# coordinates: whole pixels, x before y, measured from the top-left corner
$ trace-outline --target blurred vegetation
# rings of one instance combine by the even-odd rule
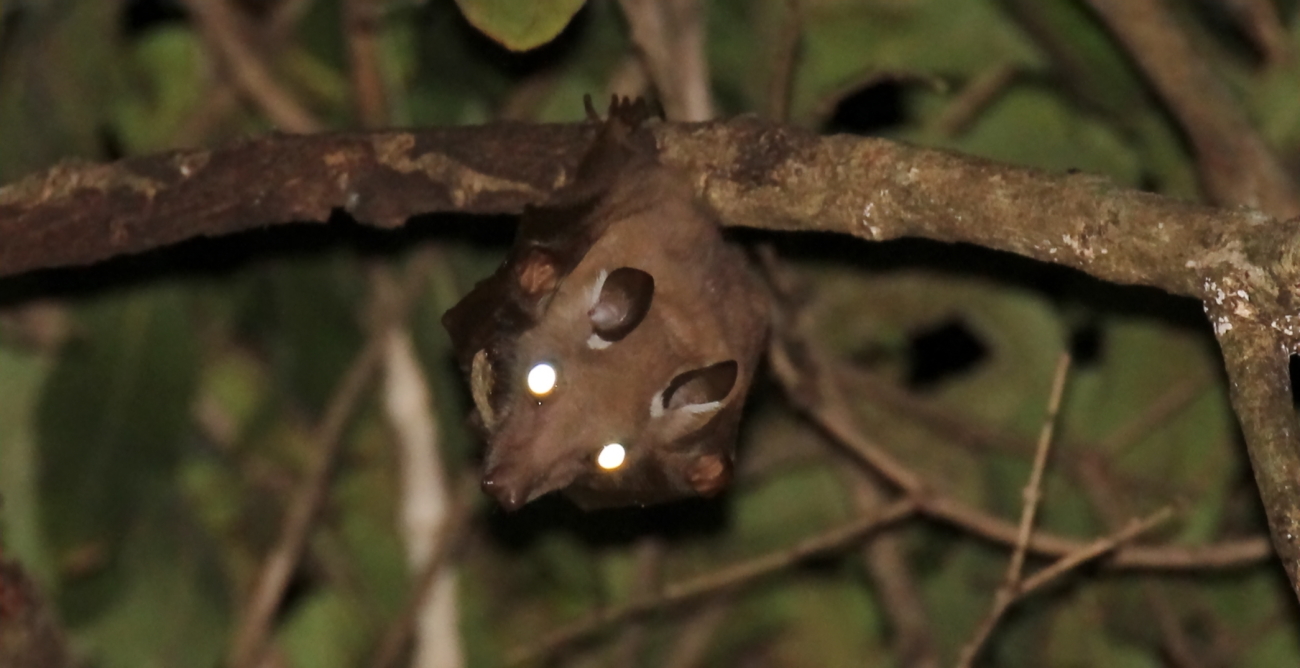
[[[359,229],[341,217],[324,225],[289,225],[224,239],[200,241],[86,268],[0,279],[0,543],[50,595],[85,666],[218,666],[261,559],[276,539],[282,511],[311,466],[315,429],[335,385],[366,340],[371,268],[433,257],[408,317],[435,402],[443,460],[454,477],[475,469],[478,445],[462,426],[469,403],[437,318],[476,280],[491,271],[510,237],[510,220],[420,219],[395,234]],[[973,248],[906,240],[880,244],[802,236],[740,235],[774,245],[806,283],[811,333],[854,378],[854,408],[864,431],[950,496],[1015,520],[1058,354],[1076,354],[1041,512],[1041,528],[1085,541],[1172,502],[1181,514],[1155,538],[1188,546],[1266,531],[1223,386],[1217,351],[1197,304],[1148,290],[1107,285],[1070,271]],[[1195,170],[1179,131],[1119,46],[1077,0],[707,0],[707,52],[716,105],[723,115],[764,112],[791,24],[798,28],[788,122],[814,130],[874,134],[1051,170],[1079,169],[1175,197],[1196,198]],[[476,496],[473,528],[458,549],[461,630],[469,666],[493,666],[561,624],[655,586],[637,564],[647,539],[663,546],[657,573],[668,583],[791,545],[854,514],[855,469],[766,382],[753,396],[741,447],[742,477],[721,499],[585,515],[554,498],[507,516]],[[180,0],[0,0],[0,183],[71,157],[94,160],[231,141],[276,129],[232,84],[226,69]],[[602,98],[636,60],[618,4],[607,1],[387,0],[375,3],[378,61],[391,125],[476,124],[504,116],[550,122],[581,120],[583,93]],[[1089,568],[1025,602],[1000,627],[984,660],[998,666],[1177,666],[1170,643],[1181,639],[1202,666],[1300,666],[1300,612],[1275,562],[1217,573],[1112,575]],[[408,597],[411,583],[398,524],[398,463],[377,397],[369,396],[345,432],[344,457],[273,631],[279,666],[361,666]],[[860,550],[795,567],[706,607],[656,615],[642,628],[636,666],[661,666],[706,615],[712,632],[695,666],[903,666],[892,621]],[[242,27],[284,90],[330,128],[355,128],[342,0],[230,0]],[[952,661],[990,605],[1009,553],[948,527],[916,521],[895,529],[943,663]],[[1222,0],[1169,0],[1286,164],[1300,165],[1300,60],[1267,63]],[[910,410],[875,399],[881,386],[905,392],[908,405],[940,410],[967,431],[993,432],[996,447],[977,447]],[[617,629],[557,658],[559,665],[629,665],[613,657],[631,631]],[[1296,1],[1278,0],[1290,48],[1300,48]],[[977,106],[965,92],[989,79],[1000,84]],[[1154,597],[1172,618],[1151,613]]]

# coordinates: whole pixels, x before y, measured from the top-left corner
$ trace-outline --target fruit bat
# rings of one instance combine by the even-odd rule
[[[615,98],[576,174],[541,205],[526,209],[505,262],[442,317],[460,366],[467,377],[475,407],[470,419],[487,441],[482,487],[511,511],[548,492],[561,490],[582,509],[660,502],[720,492],[730,480],[741,409],[768,333],[767,297],[740,250],[724,240],[720,226],[680,174],[660,163],[645,101]]]

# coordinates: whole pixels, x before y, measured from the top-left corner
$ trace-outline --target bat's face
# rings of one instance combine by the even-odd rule
[[[539,323],[518,338],[503,373],[492,375],[492,382],[510,384],[501,390],[515,397],[500,413],[490,435],[483,487],[508,508],[515,508],[547,492],[561,488],[585,507],[652,503],[693,495],[709,495],[721,490],[729,479],[732,459],[731,440],[708,439],[710,423],[738,398],[739,361],[697,350],[672,324],[671,291],[656,291],[656,282],[647,267],[619,266],[598,240],[582,263],[556,288]]]
[[[547,493],[559,489],[584,508],[661,502],[688,496],[716,494],[730,481],[738,417],[766,333],[765,303],[739,253],[725,244],[715,222],[695,203],[690,189],[661,167],[642,165],[611,181],[567,226],[544,211],[525,220],[511,256],[495,275],[480,284],[443,318],[470,379],[477,419],[489,441],[482,487],[510,510]]]

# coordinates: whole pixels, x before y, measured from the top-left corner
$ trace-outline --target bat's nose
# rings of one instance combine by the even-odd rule
[[[529,495],[528,485],[524,484],[516,477],[510,475],[508,469],[498,466],[485,472],[481,482],[481,487],[484,492],[496,499],[499,505],[507,511],[512,512],[520,508],[528,501]]]

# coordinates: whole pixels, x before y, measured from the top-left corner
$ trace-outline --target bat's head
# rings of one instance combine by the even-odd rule
[[[517,339],[500,372],[476,374],[494,385],[474,394],[487,397],[498,393],[513,397],[498,410],[488,406],[492,419],[483,487],[510,510],[546,493],[560,488],[583,507],[654,503],[694,495],[713,495],[730,481],[733,441],[741,395],[740,361],[700,350],[673,330],[671,305],[659,304],[654,277],[643,268],[583,262],[553,291],[543,319]],[[479,364],[492,364],[485,353]]]

